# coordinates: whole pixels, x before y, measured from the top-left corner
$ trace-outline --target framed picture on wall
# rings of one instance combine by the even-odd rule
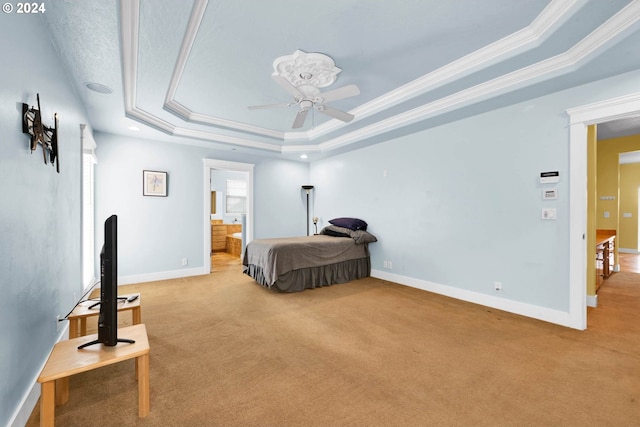
[[[167,178],[168,180],[167,172],[159,171],[143,170],[143,196],[148,196],[167,197]]]

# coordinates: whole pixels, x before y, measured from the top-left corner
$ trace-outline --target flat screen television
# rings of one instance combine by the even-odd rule
[[[118,291],[117,276],[118,278],[117,245],[117,215],[112,215],[105,221],[104,230],[104,243],[100,255],[100,273],[101,278],[100,293],[100,310],[98,320],[98,336],[96,340],[83,344],[77,348],[80,349],[95,344],[102,344],[106,346],[114,346],[119,342],[133,343],[133,340],[125,339],[119,339],[117,335]]]

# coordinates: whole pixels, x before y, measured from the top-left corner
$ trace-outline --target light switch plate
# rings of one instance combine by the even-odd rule
[[[542,211],[541,218],[544,220],[555,220],[556,218],[556,208],[543,208]]]

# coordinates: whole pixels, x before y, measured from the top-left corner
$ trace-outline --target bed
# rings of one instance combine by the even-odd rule
[[[243,256],[243,272],[265,287],[283,292],[298,292],[308,289],[342,283],[370,276],[371,266],[368,244],[377,241],[376,237],[366,231],[366,224],[357,229],[342,227],[345,223],[338,221],[345,218],[332,219],[339,225],[326,226],[318,235],[299,237],[260,239],[253,240],[246,246]]]

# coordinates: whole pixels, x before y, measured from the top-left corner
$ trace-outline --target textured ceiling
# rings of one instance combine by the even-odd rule
[[[188,143],[267,156],[297,159],[304,153],[313,159],[376,142],[391,132],[403,129],[420,130],[443,120],[456,120],[468,114],[469,108],[482,103],[483,108],[496,108],[571,86],[640,68],[640,1],[618,0],[480,0],[404,0],[396,3],[385,0],[331,0],[307,2],[296,0],[121,0],[55,0],[48,3],[44,17],[54,45],[65,61],[87,108],[93,129],[132,136],[131,124],[141,128],[135,136]],[[301,129],[291,129],[298,106],[252,110],[248,106],[291,102],[294,97],[272,79],[274,59],[299,51],[329,55],[342,70],[327,91],[355,83],[361,94],[329,103],[333,107],[356,115],[348,124],[313,110]],[[601,127],[603,133],[635,132],[637,121],[630,127],[628,123]],[[100,94],[86,89],[85,82],[96,82],[114,89],[112,94]]]

